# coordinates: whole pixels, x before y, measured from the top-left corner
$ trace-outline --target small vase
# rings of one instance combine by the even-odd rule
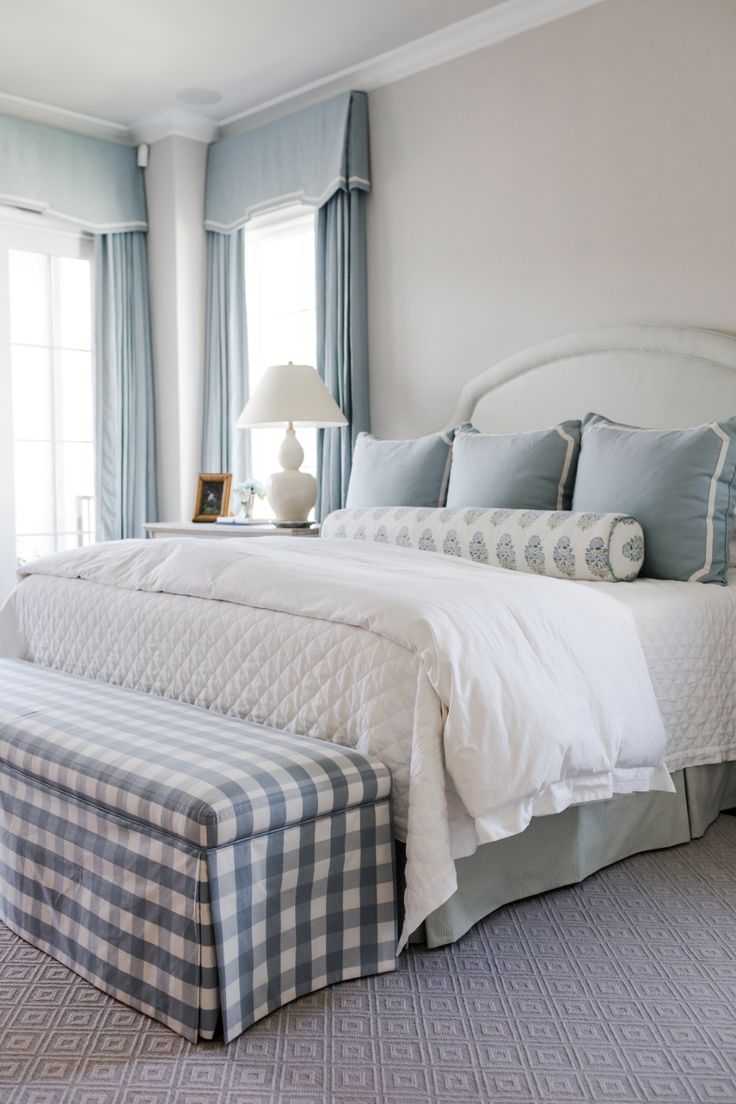
[[[254,493],[241,494],[240,499],[240,505],[239,516],[245,519],[249,519],[252,517],[255,497]]]

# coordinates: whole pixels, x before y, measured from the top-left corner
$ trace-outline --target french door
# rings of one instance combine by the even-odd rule
[[[53,551],[91,542],[95,535],[94,384],[91,241],[71,230],[41,226],[42,216],[0,210],[0,603],[14,586],[17,566]]]

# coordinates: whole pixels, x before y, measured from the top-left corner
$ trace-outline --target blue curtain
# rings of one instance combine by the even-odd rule
[[[143,536],[143,522],[157,519],[154,396],[149,305],[148,269],[145,232],[136,231],[95,235],[96,282],[95,321],[97,363],[96,392],[98,502],[99,534],[103,541]]]
[[[204,382],[204,409],[202,455],[202,467],[205,472],[233,472],[237,482],[247,477],[247,433],[235,428],[235,422],[245,404],[247,395],[247,335],[245,309],[244,232],[241,228],[230,235],[207,231],[208,252]]]
[[[317,314],[317,368],[327,387],[347,418],[350,425],[341,428],[321,430],[318,435],[318,496],[316,513],[318,520],[344,505],[350,473],[353,449],[358,433],[370,428],[368,368],[366,244],[365,206],[366,194],[362,189],[336,192],[318,212],[316,244]]]
[[[207,322],[203,438],[203,467],[208,470],[232,470],[239,479],[247,473],[247,434],[233,426],[247,398],[247,368],[243,226],[253,216],[294,202],[318,208],[317,261],[318,329],[318,369],[352,425],[346,429],[320,432],[318,452],[319,481],[318,517],[341,505],[346,492],[354,440],[369,420],[366,318],[365,197],[370,188],[367,99],[364,92],[350,91],[261,128],[211,144],[208,154],[205,217],[208,243]]]

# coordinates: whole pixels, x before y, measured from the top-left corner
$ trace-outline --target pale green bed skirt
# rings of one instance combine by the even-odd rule
[[[736,762],[688,768],[672,774],[677,794],[643,793],[572,807],[559,814],[536,818],[523,833],[498,842],[481,846],[474,855],[457,861],[458,891],[440,908],[431,914],[411,940],[435,947],[455,942],[482,918],[506,904],[535,894],[579,882],[597,870],[636,853],[681,844],[701,835],[723,809],[736,808]]]

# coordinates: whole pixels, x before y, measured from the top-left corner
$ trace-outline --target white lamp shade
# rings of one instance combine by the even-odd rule
[[[268,368],[241,413],[236,424],[237,428],[281,426],[288,421],[296,426],[331,427],[346,425],[347,420],[312,366],[290,363],[283,365],[275,365]]]

